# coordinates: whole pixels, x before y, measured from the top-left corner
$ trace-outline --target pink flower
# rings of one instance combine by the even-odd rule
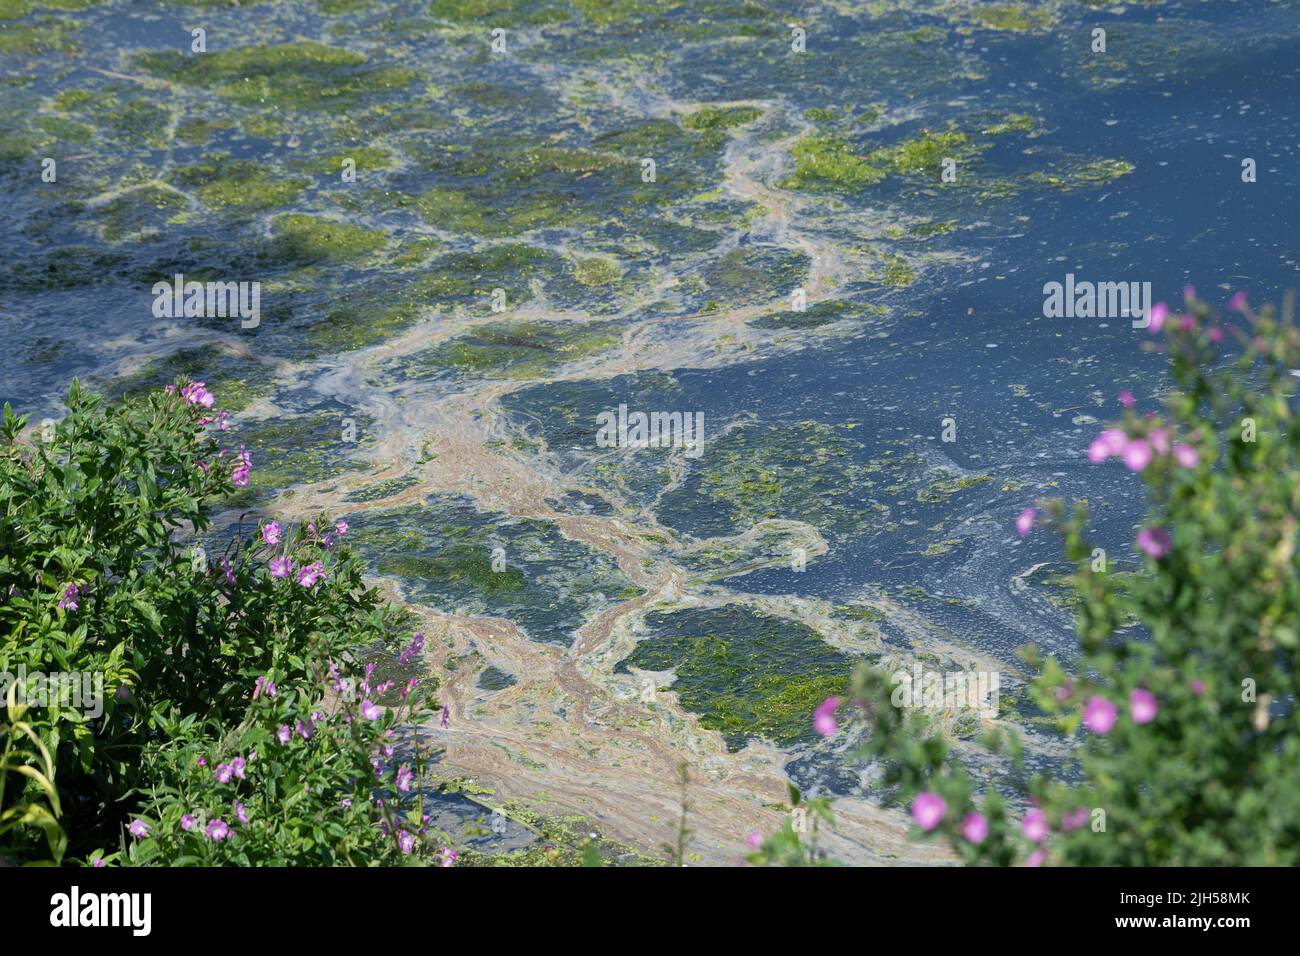
[[[409,832],[405,830],[400,830],[397,835],[398,842],[402,853],[407,854],[411,853],[415,844],[415,837]]]
[[[1153,305],[1149,311],[1149,328],[1152,333],[1159,332],[1162,328],[1168,315],[1168,305],[1162,301]]]
[[[220,841],[226,839],[230,836],[230,829],[228,824],[218,818],[214,818],[207,825],[205,829],[205,835],[214,841]]]
[[[1090,461],[1095,464],[1100,463],[1110,457],[1123,454],[1128,444],[1128,437],[1121,429],[1104,429],[1090,445],[1088,455]]]
[[[1086,702],[1083,713],[1083,723],[1090,731],[1099,735],[1104,735],[1113,727],[1117,719],[1118,712],[1115,704],[1103,697],[1094,696]]]
[[[243,757],[236,757],[231,762],[230,767],[235,777],[242,780],[247,778],[245,776],[246,763]]]
[[[1229,301],[1227,306],[1230,310],[1242,312],[1246,312],[1249,308],[1247,294],[1244,290],[1234,294]]]
[[[747,838],[747,843],[751,848],[758,849],[763,845],[764,839],[762,833],[758,829],[750,832]]]
[[[1192,331],[1195,327],[1195,317],[1188,315],[1182,317],[1179,321],[1179,328],[1181,331],[1188,332]]]
[[[1210,341],[1217,345],[1222,343],[1225,336],[1222,328],[1215,326],[1209,330],[1207,334]]]
[[[410,792],[411,785],[415,778],[413,773],[407,766],[403,766],[398,769],[396,776],[396,784],[399,791],[404,792]]]
[[[269,564],[271,574],[273,578],[284,578],[290,576],[293,571],[293,566],[291,560],[287,557],[280,557],[272,560]]]
[[[275,683],[265,676],[259,676],[255,682],[255,688],[252,697],[253,700],[257,700],[260,695],[264,693],[269,698],[273,698],[277,696],[277,689]]]
[[[228,764],[220,764],[215,770],[213,775],[217,782],[224,784],[229,783],[233,776],[233,768]]]
[[[362,716],[368,720],[375,720],[380,718],[383,712],[381,708],[370,700],[365,698],[361,705],[360,711]]]
[[[1061,822],[1061,829],[1066,832],[1072,831],[1081,827],[1087,823],[1089,816],[1088,808],[1080,807],[1071,811],[1063,816]]]
[[[233,811],[239,822],[246,825],[249,823],[249,819],[247,815],[245,806],[241,802],[235,801],[233,805]]]
[[[77,611],[79,606],[77,600],[80,594],[80,589],[75,583],[68,583],[64,589],[63,594],[58,603],[59,609],[70,611]]]
[[[297,719],[295,728],[297,733],[305,740],[310,740],[314,735],[315,727],[313,721],[309,720],[306,722]]]
[[[814,710],[813,725],[817,733],[824,737],[832,736],[837,732],[838,726],[834,716],[839,704],[838,698],[834,696],[829,696]]]
[[[417,658],[424,648],[425,640],[424,635],[420,632],[416,632],[413,636],[411,643],[401,652],[398,659],[399,663],[403,666],[409,665]]]
[[[182,816],[180,823],[182,830],[187,831],[191,830],[197,822],[195,816],[191,814],[187,814]]]
[[[265,544],[273,546],[277,544],[281,541],[282,528],[278,521],[273,520],[262,527],[261,531]]]
[[[457,853],[449,847],[443,847],[438,854],[442,867],[447,868],[453,866],[458,857]]]
[[[440,718],[440,726],[444,729],[448,729],[450,722],[450,712],[448,704],[444,704]]]
[[[1135,724],[1145,724],[1154,720],[1158,711],[1158,705],[1155,696],[1148,690],[1138,688],[1131,691],[1129,700],[1131,716]]]
[[[244,487],[248,485],[251,468],[251,457],[245,446],[241,445],[239,453],[239,463],[234,470],[232,474],[232,482],[238,487]]]
[[[984,815],[976,813],[969,813],[963,820],[960,826],[960,832],[963,838],[973,844],[981,844],[988,835],[989,827],[988,820]]]
[[[345,521],[341,520],[336,523],[334,530],[340,536],[346,535],[349,531],[349,524]]]
[[[1199,455],[1195,448],[1189,445],[1180,443],[1174,446],[1173,451],[1173,456],[1178,465],[1184,468],[1195,468],[1199,461]]]
[[[912,818],[923,831],[929,832],[937,827],[946,813],[947,807],[942,797],[937,794],[924,792],[917,795],[913,802],[911,809]]]
[[[286,745],[290,742],[292,734],[291,728],[286,724],[279,727],[276,733],[277,739],[281,745]]]
[[[106,866],[105,861],[101,858],[95,858],[92,863],[92,867],[97,868],[102,868]]]
[[[128,826],[128,832],[134,837],[138,839],[143,839],[149,835],[150,829],[148,825],[141,819],[136,819]]]
[[[1046,815],[1042,810],[1034,809],[1027,813],[1021,824],[1021,831],[1023,836],[1030,841],[1036,843],[1042,842],[1046,838],[1048,831],[1048,825]]]
[[[1125,390],[1118,394],[1118,399],[1122,406],[1126,408],[1132,408],[1135,404],[1135,399],[1131,392],[1127,390]]]
[[[1131,471],[1140,472],[1149,464],[1152,458],[1151,448],[1147,441],[1139,438],[1129,442],[1123,453],[1124,462]]]
[[[304,587],[311,588],[320,580],[326,576],[321,562],[317,561],[303,567],[299,571],[296,578],[298,584]]]
[[[1046,858],[1046,850],[1042,848],[1037,849],[1026,858],[1025,865],[1028,867],[1038,867],[1042,865]]]
[[[1167,530],[1160,527],[1141,529],[1137,536],[1137,543],[1140,549],[1154,559],[1160,560],[1171,551],[1171,539]]]
[[[181,394],[187,403],[199,405],[204,408],[211,408],[214,402],[214,397],[205,387],[205,382],[192,382],[181,388]]]
[[[1168,429],[1161,428],[1152,430],[1148,437],[1151,445],[1156,454],[1163,455],[1169,454],[1171,448],[1170,437],[1170,433]]]
[[[1197,678],[1192,681],[1190,687],[1190,688],[1194,695],[1200,696],[1204,695],[1206,688],[1204,680]]]
[[[1033,527],[1036,515],[1036,509],[1032,508],[1027,508],[1016,518],[1015,527],[1019,536],[1024,537],[1028,535]]]

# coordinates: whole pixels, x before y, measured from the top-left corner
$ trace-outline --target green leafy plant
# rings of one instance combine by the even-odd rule
[[[406,620],[362,581],[363,564],[345,547],[346,523],[317,518],[297,527],[267,521],[247,535],[240,526],[212,533],[211,510],[249,481],[251,454],[222,446],[227,421],[202,383],[182,383],[111,406],[72,383],[65,418],[29,433],[7,405],[0,434],[0,671],[12,676],[13,696],[41,702],[24,710],[10,705],[0,778],[0,852],[20,861],[61,860],[65,849],[73,860],[144,863],[357,864],[424,856],[433,846],[422,811],[423,771],[429,756],[415,737],[413,757],[398,759],[396,727],[417,724],[429,711],[428,682],[413,672],[400,690],[362,661],[370,650],[393,643]],[[52,675],[73,675],[91,693],[70,700]],[[417,634],[400,658],[408,672],[418,659],[423,639]]]
[[[1255,312],[1240,294],[1230,304],[1245,323],[1225,325],[1188,289],[1186,314],[1172,315],[1162,303],[1151,309],[1152,332],[1163,332],[1173,374],[1163,413],[1139,414],[1126,394],[1124,419],[1098,436],[1088,453],[1097,468],[1118,457],[1146,485],[1151,508],[1135,537],[1145,571],[1118,584],[1106,552],[1086,540],[1087,508],[1053,501],[1025,511],[1017,524],[1022,535],[1041,524],[1058,528],[1076,570],[1078,658],[1064,663],[1029,649],[1023,657],[1037,670],[1031,698],[1074,748],[1059,772],[1024,777],[1017,737],[995,731],[984,739],[992,751],[1009,753],[1023,787],[1004,794],[973,777],[932,721],[890,705],[890,683],[867,669],[856,675],[854,697],[871,729],[864,756],[881,761],[897,801],[909,805],[920,836],[944,839],[965,862],[974,864],[1177,865],[1294,865],[1300,861],[1300,714],[1295,707],[1300,646],[1300,570],[1295,549],[1300,510],[1300,429],[1293,408],[1300,344],[1289,296],[1281,319],[1270,306]],[[1230,335],[1241,347],[1233,357],[1221,351]]]

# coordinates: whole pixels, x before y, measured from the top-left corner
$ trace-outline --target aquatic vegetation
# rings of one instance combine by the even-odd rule
[[[74,53],[80,48],[76,40],[71,38],[78,28],[64,20],[51,18],[39,18],[30,22],[20,23],[6,22],[0,32],[0,54],[35,56],[48,53]]]
[[[132,189],[115,197],[99,211],[96,217],[102,220],[101,230],[104,240],[111,242],[140,242],[158,238],[169,223],[183,218],[188,205],[183,194],[160,183],[149,183],[139,188]]]
[[[1122,160],[1108,159],[1099,159],[1090,161],[1071,163],[1061,171],[1048,173],[1036,171],[1030,178],[1032,183],[1064,190],[1090,187],[1101,185],[1131,173],[1135,167],[1130,163]]]
[[[494,290],[500,288],[504,294],[504,304],[511,308],[531,299],[534,280],[548,286],[563,279],[571,264],[559,255],[531,245],[512,243],[487,247],[477,252],[452,252],[437,258],[398,284],[386,277],[372,283],[352,284],[342,289],[320,320],[314,324],[307,339],[313,348],[343,351],[371,345],[408,328],[426,314],[462,307],[488,314]]]
[[[406,489],[418,484],[418,479],[410,475],[374,482],[347,494],[344,500],[351,503],[368,502],[391,497]]]
[[[863,306],[843,300],[824,300],[808,306],[804,311],[784,311],[771,313],[751,320],[747,323],[751,328],[770,330],[795,330],[815,328],[845,320],[858,320],[869,314],[880,314],[880,309]]]
[[[477,684],[480,688],[490,692],[494,692],[506,689],[517,683],[517,678],[493,666],[489,666],[480,673]]]
[[[848,143],[834,136],[821,134],[811,134],[800,139],[790,150],[795,164],[794,174],[782,183],[784,187],[794,189],[847,189],[877,184],[886,178],[887,172],[858,155]]]
[[[673,554],[673,561],[701,580],[714,581],[748,573],[763,568],[789,568],[799,555],[807,563],[826,551],[826,546],[814,530],[804,523],[772,520],[761,522],[745,533],[734,537],[709,539],[697,545],[690,546]]]
[[[210,391],[220,396],[221,407],[232,414],[243,410],[253,402],[272,395],[272,372],[269,367],[251,356],[236,354],[227,350],[209,347],[181,350],[168,356],[153,359],[135,371],[107,382],[104,391],[110,399],[139,398],[180,380],[205,382]]]
[[[585,286],[594,287],[607,285],[618,280],[622,274],[617,262],[603,257],[587,257],[577,259],[574,266],[576,280]]]
[[[0,270],[3,387],[56,418],[58,385],[96,369],[113,395],[143,398],[180,378],[203,381],[230,416],[218,466],[240,483],[209,502],[222,510],[202,544],[217,555],[237,536],[240,515],[277,501],[286,530],[318,504],[345,509],[369,571],[431,627],[430,658],[446,664],[452,727],[475,720],[475,747],[450,747],[445,768],[564,814],[589,807],[602,828],[645,837],[652,827],[616,797],[638,787],[649,804],[675,752],[710,775],[699,850],[708,862],[735,861],[734,818],[789,781],[816,795],[889,796],[845,758],[854,647],[949,666],[948,642],[1005,663],[1030,638],[1068,650],[1067,612],[1088,610],[1041,552],[1040,505],[1015,535],[1016,494],[1054,492],[1093,504],[1117,594],[1138,600],[1150,584],[1131,561],[1168,562],[1181,552],[1178,526],[1143,527],[1132,554],[1114,554],[1136,517],[1119,468],[1088,469],[1070,443],[1100,419],[1120,386],[1147,400],[1165,386],[1151,359],[1113,324],[1038,322],[1041,284],[1073,262],[1107,261],[1118,273],[1169,277],[1134,224],[1149,222],[1181,250],[1177,265],[1282,282],[1288,260],[1253,266],[1237,248],[1285,248],[1285,226],[1258,215],[1250,243],[1231,243],[1150,183],[1234,182],[1240,143],[1285,141],[1286,106],[1268,83],[1222,103],[1223,82],[1288,69],[1298,30],[1277,3],[1099,5],[1062,0],[898,0],[770,5],[741,0],[465,0],[162,1],[0,0],[0,156],[12,253]],[[148,288],[179,271],[199,281],[259,281],[263,320],[255,329],[212,316],[150,317]],[[703,415],[703,449],[602,447],[596,415],[619,406]],[[552,851],[521,823],[526,849],[483,833],[459,859],[485,865],[610,859],[613,844],[580,835]],[[678,671],[674,688],[651,707],[627,706],[631,680],[610,675],[612,651]],[[433,685],[421,659],[395,667],[390,642],[355,652],[380,677],[372,706],[398,705],[408,671]],[[1003,695],[1001,718],[1067,745],[1019,686]],[[277,553],[272,582],[317,593],[331,577]],[[865,859],[879,842],[848,814],[838,844]],[[1232,190],[1215,219],[1228,225],[1262,193]],[[1269,163],[1267,189],[1293,187],[1289,165]],[[217,793],[176,768],[166,779],[197,794]],[[96,600],[80,579],[55,610]],[[1087,52],[1094,20],[1110,34],[1106,54]],[[1029,738],[1030,770],[1061,764]],[[664,600],[644,613],[632,578]],[[208,51],[190,50],[190,29],[207,27]],[[959,721],[963,757],[981,729]],[[726,753],[684,711],[726,735]],[[958,442],[938,437],[947,415],[957,419]],[[1261,115],[1283,124],[1261,140]],[[1126,85],[1149,96],[1105,97]],[[736,757],[752,738],[773,744]]]
[[[267,167],[252,160],[233,159],[224,155],[215,155],[199,163],[177,168],[173,174],[173,183],[181,189],[192,189],[206,205],[215,210],[231,208],[248,211],[256,211],[283,207],[292,202],[310,183],[304,178],[278,178]]]
[[[663,494],[661,507],[669,524],[697,535],[731,535],[769,518],[795,519],[811,525],[828,537],[846,534],[876,522],[881,506],[864,503],[861,489],[867,482],[867,472],[852,456],[857,444],[831,426],[820,422],[801,422],[787,425],[759,425],[734,428],[712,440],[708,455],[700,459],[681,487]]]
[[[280,109],[316,111],[349,107],[375,94],[407,86],[419,77],[414,69],[395,66],[370,66],[364,54],[308,40],[289,44],[216,50],[197,57],[174,51],[159,51],[138,56],[139,68],[181,85],[209,90],[235,103],[252,106],[273,106]]]
[[[247,487],[236,493],[228,503],[231,508],[247,507],[270,497],[273,493],[299,483],[321,481],[360,467],[362,462],[353,457],[361,446],[372,440],[367,417],[354,411],[341,409],[336,412],[322,411],[307,415],[241,422],[231,432],[231,437],[245,445],[258,462]],[[351,419],[351,428],[344,419]]]
[[[958,130],[935,131],[923,130],[919,136],[904,140],[894,145],[874,150],[869,156],[870,160],[898,174],[906,174],[938,171],[943,157],[965,158],[973,151],[966,134]]]
[[[415,377],[439,374],[448,369],[491,377],[537,378],[560,365],[578,360],[609,348],[621,341],[617,323],[546,323],[518,321],[476,326],[469,332],[411,357],[403,366],[404,375]]]
[[[646,619],[647,635],[639,641],[634,652],[620,664],[619,670],[672,671],[675,678],[670,688],[688,711],[699,714],[702,726],[722,732],[730,750],[740,749],[752,736],[787,745],[813,739],[809,715],[826,697],[847,692],[847,669],[852,658],[828,646],[816,631],[801,623],[765,615],[740,605],[728,605],[718,608],[650,613]]]
[[[640,594],[608,556],[563,537],[551,522],[480,512],[469,499],[441,495],[427,498],[425,504],[387,511],[359,513],[349,518],[357,546],[364,548],[376,572],[397,578],[409,598],[457,613],[494,616],[513,621],[531,640],[568,645],[577,627],[595,610]]]
[[[295,213],[277,217],[272,223],[272,238],[268,254],[274,259],[300,265],[324,263],[336,264],[365,258],[387,245],[387,237],[384,233],[365,229],[346,222],[336,221]]]
[[[806,254],[781,248],[747,246],[739,247],[712,261],[705,270],[702,277],[712,301],[725,302],[731,307],[766,301],[789,294],[791,290],[805,284],[809,261]]]
[[[1056,18],[1050,9],[1036,8],[1029,4],[974,4],[963,9],[961,13],[985,29],[1018,32],[1047,29],[1054,25]]]
[[[993,477],[983,474],[957,476],[944,469],[938,469],[933,478],[927,485],[916,492],[917,500],[927,503],[942,503],[958,492],[990,482]]]

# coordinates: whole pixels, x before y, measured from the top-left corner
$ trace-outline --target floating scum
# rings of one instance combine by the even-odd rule
[[[1278,115],[1297,25],[1269,4],[1099,11],[1090,3],[749,4],[730,2],[267,2],[236,8],[0,2],[0,169],[11,254],[0,268],[0,393],[39,420],[64,416],[55,400],[75,374],[132,403],[178,383],[219,399],[229,476],[206,547],[215,555],[252,522],[344,515],[371,579],[426,627],[419,658],[444,679],[448,774],[509,793],[540,827],[593,812],[613,837],[649,854],[668,839],[681,759],[718,800],[694,802],[692,852],[703,862],[732,862],[784,826],[788,782],[842,802],[822,849],[850,862],[938,857],[900,842],[909,826],[999,840],[995,815],[953,821],[957,794],[921,801],[912,817],[866,810],[849,739],[854,668],[865,662],[1001,673],[1000,720],[1022,727],[1029,761],[1049,765],[1058,743],[1022,683],[1022,645],[1045,645],[1070,667],[1077,593],[1065,598],[1061,560],[1033,533],[1048,495],[1089,499],[1117,581],[1140,591],[1146,564],[1178,554],[1178,528],[1143,522],[1124,476],[1203,467],[1208,452],[1190,436],[1102,426],[1123,389],[1145,404],[1165,388],[1163,356],[1136,347],[1175,319],[1153,303],[1187,280],[1269,289],[1286,279],[1283,209],[1295,177],[1267,160],[1244,182],[1240,160],[1278,152],[1260,116]],[[1124,694],[1089,711],[1088,726],[1122,728],[1151,707]],[[185,835],[221,821],[223,854],[241,839],[231,806]],[[1145,222],[1178,256],[1132,240],[1125,223]],[[1261,63],[1276,67],[1274,88],[1252,86]],[[302,563],[274,581],[298,584]],[[1231,103],[1216,91],[1248,85]]]

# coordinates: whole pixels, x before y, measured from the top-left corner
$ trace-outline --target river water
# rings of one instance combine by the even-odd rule
[[[1044,286],[1053,282],[1149,283],[1153,300],[1177,303],[1187,282],[1215,304],[1242,288],[1258,303],[1295,284],[1300,12],[1294,2],[793,3],[326,0],[252,5],[6,0],[0,3],[0,217],[8,252],[0,268],[0,397],[37,420],[54,415],[73,375],[120,396],[187,376],[207,381],[253,456],[256,480],[225,514],[346,514],[379,582],[423,615],[453,721],[441,735],[446,771],[545,815],[582,818],[615,840],[647,852],[671,837],[678,812],[677,765],[688,766],[699,860],[736,860],[750,831],[776,827],[786,779],[842,798],[834,852],[856,862],[930,858],[903,843],[901,818],[873,806],[870,774],[811,728],[812,707],[843,688],[857,659],[998,670],[1014,693],[1018,648],[1032,641],[1069,661],[1072,637],[1059,543],[1049,532],[1015,535],[1014,516],[1041,496],[1088,499],[1094,539],[1123,570],[1140,567],[1131,539],[1145,507],[1139,483],[1117,466],[1089,466],[1084,450],[1125,389],[1153,408],[1166,384],[1158,340],[1123,316],[1048,318]],[[157,315],[155,282],[259,282],[257,317]],[[599,416],[620,407],[702,421],[699,443],[643,448],[601,441]]]

